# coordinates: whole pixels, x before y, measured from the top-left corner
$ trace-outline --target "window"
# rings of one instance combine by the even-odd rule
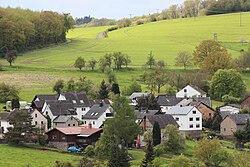
[[[67,125],[70,126],[70,124]]]
[[[43,121],[41,121],[42,126],[43,125]]]
[[[196,124],[196,128],[200,128],[200,124]]]
[[[95,125],[95,121],[93,121],[93,125]]]
[[[48,115],[48,112],[46,110],[46,115]]]
[[[191,124],[190,123],[189,128],[193,128],[193,124]]]
[[[179,117],[176,117],[175,120],[178,121],[179,121]]]
[[[184,89],[185,94],[187,91],[187,89]]]
[[[212,115],[212,113],[209,113],[209,117],[213,116]]]
[[[196,110],[193,110],[193,114],[196,114]]]
[[[72,100],[73,103],[76,104],[76,100]]]
[[[66,138],[64,135],[60,138],[63,140],[67,139]]]
[[[198,117],[196,117],[196,121],[200,121],[200,118]]]
[[[53,141],[54,140],[57,138],[56,134],[53,134],[52,137]]]
[[[35,121],[35,125],[37,125],[37,121]]]
[[[226,128],[224,128],[224,131],[226,131]]]
[[[37,114],[35,114],[35,118],[37,118]]]
[[[84,108],[82,108],[82,111],[84,111]]]
[[[192,116],[190,119],[189,117],[189,121],[193,121],[193,120]]]
[[[85,122],[84,120],[84,124],[87,124],[86,120]]]
[[[72,125],[75,126],[75,124]]]
[[[1,120],[0,122],[0,128],[1,126]]]
[[[83,120],[84,116],[84,115],[82,115],[81,117]]]
[[[80,103],[84,103],[83,100],[80,100]]]

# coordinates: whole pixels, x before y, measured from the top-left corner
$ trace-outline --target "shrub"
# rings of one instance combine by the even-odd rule
[[[38,141],[39,145],[44,146],[47,144],[47,140],[45,135],[39,135],[38,137]]]
[[[154,148],[155,156],[158,157],[165,153],[166,151],[165,146],[161,144],[159,145]]]
[[[85,151],[86,155],[90,156],[94,156],[95,155],[94,151],[94,147],[91,145],[90,145],[86,147],[84,151]]]
[[[114,26],[109,28],[106,30],[109,32],[119,29],[118,28],[117,26]]]
[[[143,20],[138,20],[137,22],[136,20],[136,25],[140,25],[144,24]]]

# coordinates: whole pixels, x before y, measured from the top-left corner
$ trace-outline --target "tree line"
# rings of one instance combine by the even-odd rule
[[[69,13],[60,14],[56,12],[48,11],[40,11],[42,12],[28,10],[30,9],[13,8],[7,7],[9,8],[0,8],[0,56],[3,57],[7,53],[12,51],[21,52],[28,50],[45,46],[51,44],[57,44],[61,42],[66,42],[66,34],[70,28],[72,28],[74,21],[72,17],[71,17]]]

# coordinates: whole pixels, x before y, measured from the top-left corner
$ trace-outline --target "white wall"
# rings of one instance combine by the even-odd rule
[[[176,122],[178,123],[180,127],[179,128],[180,131],[198,130],[202,130],[202,114],[198,109],[194,107],[187,115],[173,115],[174,119],[179,118],[179,121]],[[194,128],[190,128],[189,124],[190,126],[192,123],[193,127]],[[189,118],[193,118],[193,121],[190,121]],[[196,111],[196,114],[193,114],[193,111]],[[196,121],[196,118],[199,118],[199,121]],[[196,127],[197,124],[199,124],[199,127]]]
[[[90,109],[90,107],[78,107],[80,108],[76,108],[76,112],[77,114],[76,118],[79,118],[77,119],[82,120],[82,116],[84,116]]]
[[[188,97],[186,98],[199,97],[206,97],[206,95],[200,95],[202,94],[190,86],[188,85],[185,87],[177,93],[176,92],[176,97],[179,98],[184,98]],[[185,89],[186,91],[186,92],[184,91]]]
[[[32,119],[33,117],[32,121],[32,125],[36,125],[36,127],[42,129],[40,128],[44,128],[45,131],[47,131],[47,118],[46,120],[45,116],[42,115],[39,111],[35,110],[33,110],[35,111],[31,113]],[[37,122],[37,125],[34,123]],[[37,118],[36,116],[37,113]],[[43,125],[42,123],[43,121]]]
[[[8,132],[7,128],[9,127],[13,127],[13,125],[10,125],[9,122],[5,121],[0,121],[1,122],[0,127],[3,127],[3,131],[4,129],[3,133],[4,133]]]
[[[230,111],[232,115],[233,114],[238,114],[240,110],[241,109],[231,106],[222,106],[224,107],[220,107],[220,111],[222,112],[226,111]]]

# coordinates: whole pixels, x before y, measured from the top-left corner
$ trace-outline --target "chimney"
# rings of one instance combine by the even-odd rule
[[[92,124],[90,122],[88,125],[89,130],[90,129],[92,129]]]
[[[103,107],[103,102],[100,102],[99,107]]]

